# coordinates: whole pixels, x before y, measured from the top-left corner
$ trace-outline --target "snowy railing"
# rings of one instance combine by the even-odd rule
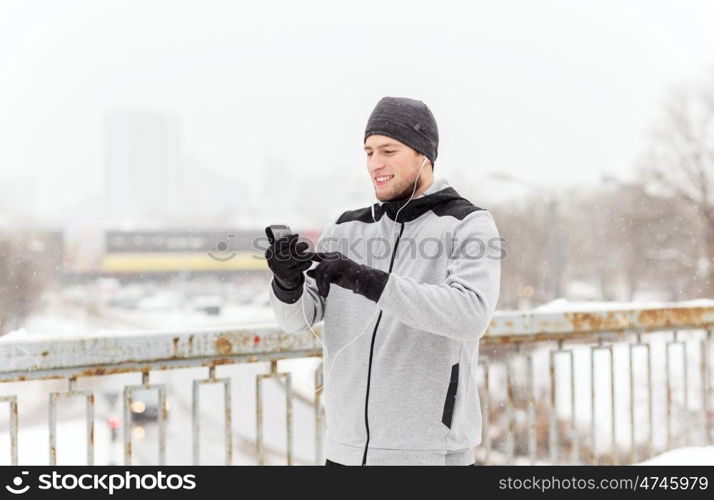
[[[190,451],[171,453],[172,462],[201,462],[201,444],[214,447],[219,440],[224,463],[236,463],[234,452],[239,450],[245,463],[322,463],[323,420],[320,390],[310,395],[304,366],[291,364],[298,359],[319,361],[322,348],[310,332],[288,335],[272,325],[243,328],[109,334],[71,338],[28,336],[0,338],[0,430],[5,441],[0,441],[0,459],[17,465],[22,447],[37,449],[37,437],[20,441],[23,399],[27,399],[27,419],[35,421],[45,408],[37,403],[38,393],[24,389],[28,384],[55,379],[66,380],[66,387],[43,385],[38,397],[44,396],[47,406],[49,439],[46,453],[50,464],[58,463],[59,401],[69,399],[84,407],[83,430],[73,436],[71,448],[82,438],[88,465],[95,462],[95,393],[110,395],[121,391],[121,419],[105,411],[114,443],[121,421],[123,462],[132,464],[133,442],[153,429],[158,444],[155,459],[143,458],[142,463],[167,463],[167,421],[174,420],[172,435],[177,447],[188,441],[183,437],[191,432]],[[712,444],[712,335],[714,306],[675,305],[660,307],[563,312],[498,312],[481,342],[477,376],[483,413],[483,442],[476,450],[479,463],[633,463],[682,444]],[[200,388],[205,385],[222,388],[222,396],[210,400],[223,408],[221,425],[204,426],[204,432],[222,430],[219,437],[201,440],[202,422],[214,419],[218,412],[200,408]],[[240,404],[241,409],[254,405],[254,422],[236,426],[233,404],[237,384],[247,388],[253,403]],[[157,404],[155,423],[138,426],[134,417],[147,406],[137,393],[154,393]],[[264,410],[266,403],[272,404],[284,397],[285,417]],[[252,366],[255,391],[234,368]],[[279,397],[266,395],[266,381],[278,382]],[[308,366],[317,388],[321,383],[321,366]],[[300,456],[295,455],[294,438],[299,435]],[[302,424],[296,435],[293,427],[296,417]],[[141,375],[140,385],[127,379]],[[104,462],[116,463],[110,452]],[[174,409],[168,419],[169,401]]]
[[[654,307],[615,308],[599,305],[591,310],[498,314],[481,344],[479,383],[484,415],[483,443],[476,451],[482,463],[622,464],[634,463],[675,447],[693,444],[712,444],[713,411],[712,406],[712,328],[714,324],[714,308],[708,300],[705,306],[676,304]],[[494,394],[504,394],[493,404]]]

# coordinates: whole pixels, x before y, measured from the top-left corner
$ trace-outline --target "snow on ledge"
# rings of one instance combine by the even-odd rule
[[[714,465],[714,446],[692,446],[671,450],[634,465],[655,465],[659,466],[664,465]]]

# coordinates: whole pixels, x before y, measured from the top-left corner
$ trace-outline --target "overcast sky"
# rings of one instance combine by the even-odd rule
[[[345,184],[361,180],[365,205],[372,201],[362,148],[362,135],[368,115],[379,98],[388,94],[423,99],[436,115],[441,137],[436,169],[459,189],[459,181],[478,186],[484,199],[498,195],[500,186],[486,178],[489,172],[509,173],[547,186],[595,182],[604,173],[626,176],[643,145],[669,86],[699,79],[714,66],[714,4],[707,1],[438,1],[280,2],[264,1],[66,1],[0,0],[0,180],[4,185],[22,175],[35,186],[38,213],[53,213],[86,197],[101,194],[103,187],[103,116],[116,109],[144,109],[173,112],[181,118],[183,152],[204,167],[215,170],[243,187],[264,188],[260,168],[266,155],[278,159],[293,176],[345,171]]]

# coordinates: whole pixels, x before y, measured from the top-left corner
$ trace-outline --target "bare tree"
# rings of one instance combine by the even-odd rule
[[[520,202],[513,200],[506,204],[489,208],[493,214],[499,229],[500,236],[504,239],[502,247],[505,251],[505,259],[501,262],[502,270],[501,291],[498,305],[499,309],[516,309],[523,306],[528,307],[550,300],[547,284],[548,278],[547,248],[543,243],[543,235],[547,233],[547,221],[544,216],[546,208],[541,197],[528,197]]]
[[[662,118],[653,133],[652,138],[644,156],[641,170],[649,188],[661,193],[674,196],[691,206],[701,221],[702,235],[707,260],[709,264],[703,291],[709,295],[714,294],[714,268],[711,264],[714,260],[714,70],[702,83],[683,86],[672,91],[664,105]]]
[[[49,272],[46,261],[38,257],[38,253],[32,250],[31,239],[24,236],[6,235],[0,238],[0,335],[5,334],[21,326],[22,322],[35,308],[42,292],[48,285]]]

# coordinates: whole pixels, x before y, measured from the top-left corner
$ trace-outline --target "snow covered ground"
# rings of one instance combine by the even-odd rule
[[[675,449],[666,452],[645,461],[641,462],[635,465],[714,465],[714,446],[694,446]]]
[[[569,301],[563,298],[559,298],[536,307],[532,311],[541,312],[578,311],[594,311],[618,309],[660,308],[667,307],[707,307],[714,306],[714,300],[710,299],[698,299],[686,301],[672,302],[653,301],[641,302],[636,301],[632,302],[579,301]]]

